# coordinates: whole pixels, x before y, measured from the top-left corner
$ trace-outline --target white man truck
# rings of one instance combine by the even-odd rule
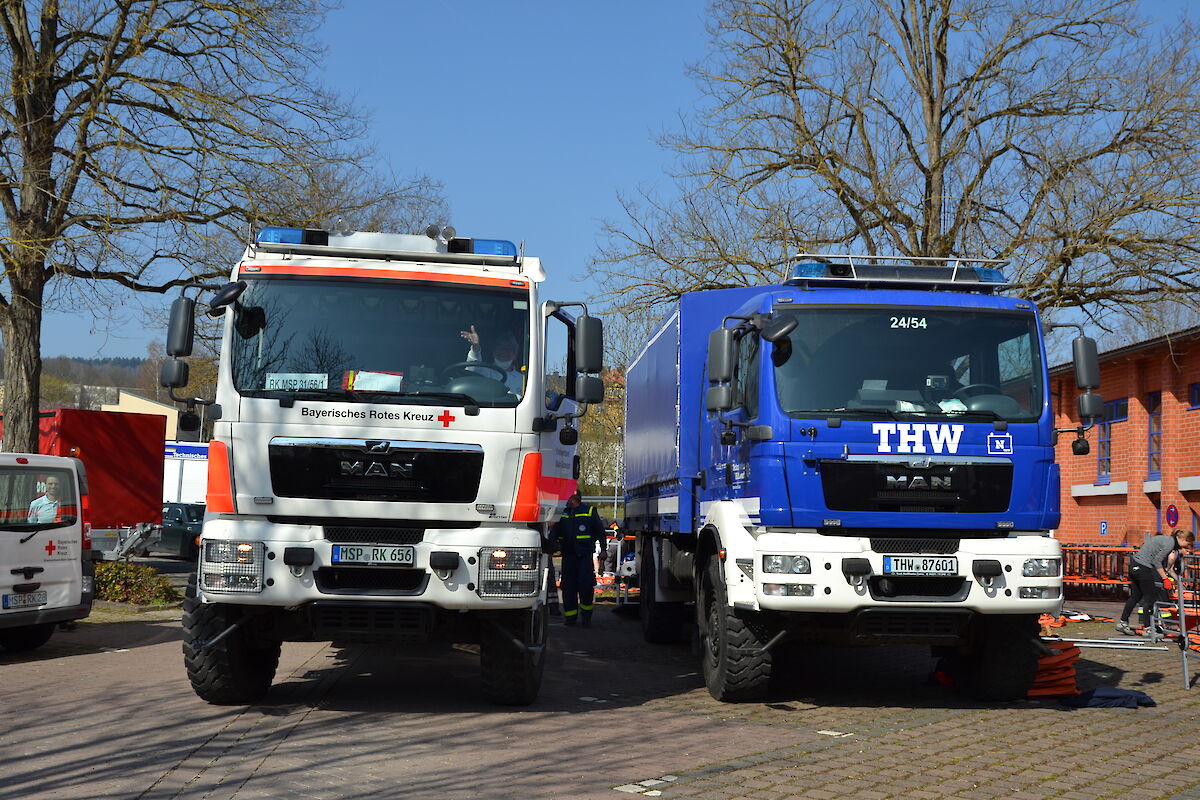
[[[548,561],[543,538],[577,477],[572,420],[601,398],[601,325],[597,318],[565,311],[576,304],[539,300],[538,287],[545,277],[539,259],[525,256],[510,241],[461,238],[432,227],[426,236],[268,227],[250,245],[225,286],[213,286],[207,312],[223,321],[216,401],[178,398],[191,406],[205,401],[214,425],[197,577],[185,601],[183,656],[193,688],[202,699],[219,704],[251,703],[269,691],[283,641],[384,642],[397,646],[432,641],[479,644],[483,693],[494,702],[517,705],[533,702],[540,688],[547,626]],[[162,383],[174,390],[187,385],[196,300],[183,295],[173,302]],[[546,366],[565,357],[565,384],[550,385]]]

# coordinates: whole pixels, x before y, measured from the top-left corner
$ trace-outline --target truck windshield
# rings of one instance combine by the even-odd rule
[[[794,316],[799,324],[773,356],[779,403],[789,416],[804,417],[820,414],[880,415],[912,414],[943,417],[978,417],[1020,421],[1036,420],[1043,406],[1042,369],[1035,317],[1031,314],[954,309],[857,307],[825,308],[778,309]]]
[[[28,467],[2,467],[0,471],[0,530],[27,531],[39,528],[50,528],[73,524],[77,521],[78,510],[71,473],[67,470],[39,469]]]
[[[529,290],[408,281],[329,280],[273,277],[251,280],[233,308],[232,370],[235,386],[242,395],[359,402],[452,405],[515,406],[524,394],[529,347]]]

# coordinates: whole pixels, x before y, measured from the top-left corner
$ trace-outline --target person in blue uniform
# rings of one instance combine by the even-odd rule
[[[571,626],[579,624],[587,628],[590,624],[594,608],[593,601],[596,578],[594,570],[593,556],[598,545],[603,546],[605,539],[605,529],[603,521],[594,506],[583,504],[580,493],[574,493],[569,498],[562,516],[552,529],[552,536],[562,556],[561,587],[564,624]]]

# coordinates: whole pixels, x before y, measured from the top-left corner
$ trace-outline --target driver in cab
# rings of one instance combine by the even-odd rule
[[[469,343],[470,348],[465,360],[469,362],[480,362],[480,367],[471,369],[481,375],[500,380],[510,392],[518,397],[522,396],[524,384],[524,370],[517,360],[518,349],[515,337],[510,332],[501,334],[491,348],[491,361],[482,360],[480,335],[472,324],[468,330],[460,331],[460,336]]]

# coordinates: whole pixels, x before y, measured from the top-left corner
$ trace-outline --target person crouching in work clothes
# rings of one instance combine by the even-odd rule
[[[603,544],[605,539],[603,522],[593,506],[583,504],[579,492],[569,496],[563,515],[551,531],[562,555],[561,587],[564,621],[565,625],[575,625],[579,619],[584,627],[589,627],[593,611],[593,599],[596,579],[593,558],[598,543]]]
[[[1131,613],[1140,602],[1140,621],[1147,634],[1151,634],[1153,630],[1150,625],[1155,602],[1167,599],[1166,590],[1173,582],[1170,572],[1175,566],[1182,550],[1191,546],[1196,538],[1191,531],[1176,529],[1171,535],[1159,534],[1149,537],[1132,558],[1130,564],[1130,596],[1116,625],[1116,631],[1131,636],[1134,632],[1127,623]]]

